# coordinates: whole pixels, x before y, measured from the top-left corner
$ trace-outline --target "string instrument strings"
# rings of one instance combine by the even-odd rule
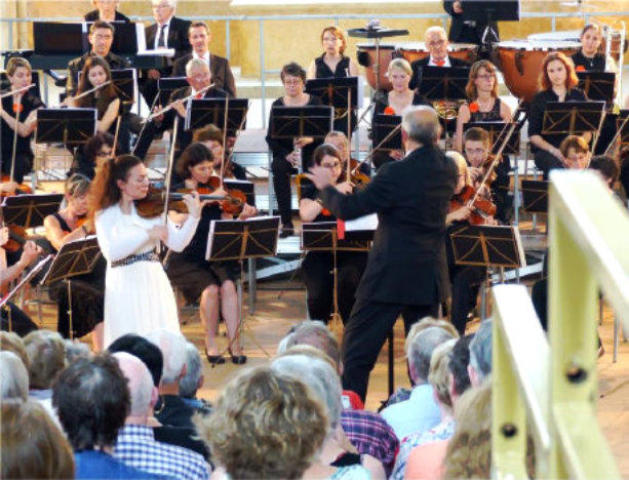
[[[195,93],[187,96],[181,99],[174,100],[166,106],[156,112],[150,114],[147,118],[143,120],[143,124],[149,122],[169,111],[174,108],[174,105],[179,102],[185,103],[195,97],[196,95],[203,94],[211,88],[216,84],[212,83]]]

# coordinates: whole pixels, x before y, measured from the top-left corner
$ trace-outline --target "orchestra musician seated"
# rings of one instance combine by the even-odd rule
[[[463,67],[468,66],[468,62],[452,57],[448,55],[448,48],[449,42],[445,30],[439,26],[432,26],[426,30],[424,38],[425,45],[429,52],[428,56],[422,59],[414,61],[411,65],[412,71],[412,77],[410,83],[410,88],[415,89],[419,87],[419,80],[421,77],[421,68],[425,66],[448,67]]]
[[[570,135],[562,141],[559,148],[565,160],[562,168],[581,170],[587,168],[590,162],[591,154],[588,143],[582,137],[575,135]]]
[[[212,152],[213,160],[213,175],[220,176],[222,164],[229,156],[226,151],[223,145],[223,134],[221,130],[214,125],[210,124],[200,129],[195,130],[193,137],[193,141],[202,143]],[[239,180],[247,180],[245,168],[231,160],[229,160],[224,169],[224,178],[231,178]]]
[[[334,262],[333,252],[322,252],[309,251],[302,262],[302,270],[307,292],[307,301],[309,318],[327,323],[333,313],[338,313],[344,323],[348,320],[355,301],[355,293],[365,268],[367,259],[367,251],[339,251],[336,255],[336,266]],[[333,183],[336,189],[342,193],[351,193],[353,189],[350,183],[346,179],[343,160],[339,151],[333,146],[329,144],[322,144],[314,151],[313,158],[314,164],[330,169],[333,173]],[[332,215],[330,211],[324,208],[317,189],[309,182],[302,187],[299,209],[300,217],[303,222],[335,222],[337,218]],[[336,282],[332,273],[335,266],[338,272]],[[333,304],[335,296],[337,300],[337,305]],[[337,291],[333,292],[336,284]]]
[[[474,63],[471,68],[468,82],[465,89],[468,101],[460,106],[458,112],[454,142],[454,146],[457,151],[462,152],[464,125],[469,122],[510,122],[512,115],[510,107],[498,97],[498,84],[496,68],[489,60],[481,60]]]
[[[76,173],[84,176],[90,180],[94,178],[96,170],[106,161],[113,156],[113,150],[114,137],[110,134],[106,132],[97,132],[94,136],[89,139],[82,149],[82,154],[75,159],[68,174],[69,177]]]
[[[347,168],[347,162],[350,162],[350,166],[352,170],[355,169],[357,161],[350,156],[350,147],[348,139],[344,133],[340,131],[332,130],[324,138],[323,142],[334,146],[338,151],[341,156],[344,172]],[[359,167],[360,172],[370,177],[371,175],[371,170],[369,165],[365,161]]]
[[[228,350],[234,364],[244,364],[248,358],[243,355],[238,334],[240,319],[237,294],[235,283],[239,274],[239,267],[236,261],[208,262],[205,257],[211,220],[234,219],[234,215],[222,211],[221,206],[215,202],[208,204],[206,203],[201,212],[201,219],[192,240],[182,252],[172,254],[167,267],[167,274],[175,287],[180,288],[189,303],[193,303],[200,299],[200,314],[205,334],[204,340],[206,357],[211,364],[225,363],[216,344],[216,334],[219,316],[219,308],[226,325],[229,346]],[[205,190],[211,191],[212,195],[224,196],[229,194],[220,186],[215,190],[209,185],[214,169],[212,152],[202,143],[194,143],[187,147],[177,162],[178,173],[183,183],[172,187],[175,191],[182,188],[203,192]],[[245,203],[237,219],[244,220],[257,214],[256,208]],[[183,221],[186,215],[177,214],[177,221]]]
[[[587,99],[584,93],[576,87],[579,83],[576,75],[573,62],[561,52],[551,52],[544,60],[540,77],[540,90],[534,97],[530,107],[528,132],[530,141],[535,158],[535,164],[538,169],[542,170],[544,179],[548,179],[549,171],[555,168],[560,168],[567,162],[559,147],[566,135],[562,134],[542,134],[544,112],[548,103],[555,102],[586,101]],[[582,135],[586,142],[590,141],[591,133],[587,132]]]
[[[274,127],[273,114],[271,113],[266,141],[272,153],[273,159],[271,166],[273,177],[273,185],[277,201],[282,227],[281,237],[293,235],[294,231],[292,220],[290,175],[297,172],[300,168],[304,171],[309,167],[314,149],[317,145],[311,137],[296,138],[292,140],[288,139],[276,139],[271,137]],[[288,106],[287,107],[316,106],[321,104],[320,98],[305,92],[306,72],[299,64],[292,62],[283,66],[280,76],[284,88],[285,94],[274,101],[271,108]]]
[[[580,39],[581,47],[578,52],[571,56],[577,72],[582,71],[596,71],[601,72],[606,71],[616,71],[615,63],[611,57],[607,58],[606,55],[600,52],[603,32],[601,26],[595,23],[589,23],[583,28],[580,35]]]
[[[198,21],[191,23],[188,32],[188,37],[189,41],[192,46],[192,53],[187,54],[179,58],[174,62],[172,76],[177,77],[181,77],[186,76],[186,66],[188,62],[194,58],[204,60],[208,65],[210,69],[212,80],[215,86],[226,91],[232,97],[236,97],[236,91],[235,80],[231,68],[227,59],[210,52],[210,44],[212,40],[212,35],[210,30],[206,23]]]
[[[487,175],[487,170],[495,157],[491,152],[492,145],[487,131],[479,127],[472,127],[467,130],[464,135],[463,149],[474,188],[481,188],[480,182]],[[508,196],[510,184],[510,163],[508,157],[503,155],[488,178],[489,192],[492,199],[496,205],[497,211],[495,217],[504,223],[508,223],[511,216],[512,199]]]
[[[12,179],[5,179],[4,181],[21,183],[25,174],[31,171],[34,155],[31,149],[31,142],[36,126],[36,110],[45,106],[39,97],[27,90],[18,91],[32,84],[32,71],[30,63],[26,59],[19,57],[11,57],[8,62],[6,68],[6,73],[10,83],[10,90],[15,94],[4,97],[0,107],[1,127],[0,131],[1,147],[1,171],[6,177],[13,170],[14,175]],[[16,130],[17,136],[14,150],[13,142]],[[14,164],[11,163],[15,154]]]
[[[86,22],[93,22],[99,20],[110,22],[131,22],[128,17],[117,10],[121,0],[92,0],[92,3],[95,9],[85,14],[84,18]]]
[[[456,265],[453,249],[450,241],[446,241],[446,248],[449,276],[451,284],[451,305],[449,310],[450,320],[460,335],[464,335],[469,313],[475,308],[480,285],[486,273],[486,269],[478,266]],[[451,151],[446,154],[456,163],[458,171],[458,179],[454,194],[446,220],[447,232],[448,237],[462,226],[472,221],[472,217],[477,214],[474,207],[470,207],[465,200],[460,199],[465,190],[473,187],[473,182],[465,158],[457,152]],[[485,225],[496,225],[496,221],[491,215],[481,215]]]

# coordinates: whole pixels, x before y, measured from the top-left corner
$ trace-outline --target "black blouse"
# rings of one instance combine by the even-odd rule
[[[603,72],[605,71],[606,61],[605,55],[601,54],[595,54],[595,56],[591,58],[586,57],[580,50],[571,57],[574,63],[575,67],[583,67],[587,71],[594,71]]]
[[[84,18],[86,22],[93,22],[101,19],[100,18],[99,12],[96,8],[95,10],[89,12],[85,14]],[[115,20],[113,21],[120,22],[131,22],[130,18],[126,16],[118,11],[115,11]]]
[[[2,118],[1,123],[1,144],[2,158],[10,160],[12,154],[13,146],[14,130]],[[32,111],[45,106],[38,96],[27,93],[22,98],[22,110],[19,114],[19,119],[22,123]],[[18,134],[17,139],[16,150],[17,154],[24,154],[32,159],[34,156],[31,150],[30,143],[33,135],[32,134],[27,137],[23,137]],[[4,110],[11,116],[15,118],[16,114],[14,111],[13,96],[9,96],[2,99],[2,105]]]
[[[343,56],[336,66],[335,70],[333,72],[330,68],[325,62],[324,59],[325,54],[320,55],[322,56],[316,58],[315,61],[316,70],[315,73],[315,78],[328,78],[333,77],[338,78],[342,78],[351,76],[349,71],[350,63],[350,58],[346,56]]]
[[[553,102],[558,102],[559,98],[552,88],[540,92],[536,94],[531,103],[529,114],[529,123],[528,132],[529,138],[534,135],[541,135],[543,139],[555,147],[559,147],[566,134],[546,135],[542,135],[543,120],[544,112],[548,103]],[[587,98],[581,90],[574,88],[567,92],[564,102],[578,102],[587,101]],[[532,146],[532,149],[535,153],[539,148]]]
[[[372,121],[376,114],[383,114],[387,106],[389,106],[389,97],[387,92],[383,90],[382,95],[377,95],[375,103],[374,111]],[[423,99],[424,98],[415,91],[412,100],[411,105],[430,105]]]
[[[501,106],[501,102],[500,98],[496,98],[493,106],[491,110],[487,112],[480,112],[482,111],[472,112],[470,110],[470,122],[480,122],[499,121],[503,121],[503,120],[500,114]]]

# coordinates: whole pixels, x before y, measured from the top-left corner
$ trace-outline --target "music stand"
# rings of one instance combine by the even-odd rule
[[[135,93],[135,87],[137,80],[137,73],[135,69],[121,69],[117,70],[111,70],[112,82],[118,96],[123,103],[130,104],[134,103]],[[77,86],[79,83],[82,75],[82,71],[77,72]]]
[[[358,77],[329,77],[331,78],[313,79],[307,80],[305,90],[308,93],[321,98],[323,104],[331,106],[335,109],[335,121],[347,116],[348,132],[348,138],[350,137],[351,127],[351,113],[358,109],[361,96]]]
[[[505,130],[506,122],[489,121],[487,122],[469,122],[464,125],[464,131],[474,127],[482,128],[484,130],[488,132],[491,145],[493,145],[492,153],[497,153],[497,152],[504,141],[504,137],[508,132],[508,128]],[[520,132],[521,124],[518,124],[513,131],[502,153],[509,155],[509,154],[518,155],[520,151]]]
[[[223,185],[226,190],[237,190],[241,191],[246,195],[248,205],[256,206],[255,199],[255,192],[254,183],[248,180],[241,180],[230,178],[223,178]]]
[[[498,35],[490,25],[494,22],[499,21],[519,21],[520,17],[520,0],[489,0],[485,1],[479,0],[465,1],[462,15],[464,20],[474,20],[478,22],[486,22],[486,27],[481,39],[484,45],[500,41]]]
[[[548,210],[548,191],[549,183],[548,181],[528,180],[522,180],[521,184],[521,188],[523,203],[522,207],[526,212],[536,214],[547,214]]]
[[[39,144],[44,143],[61,143],[72,146],[86,143],[96,133],[97,119],[97,113],[96,109],[84,108],[43,108],[37,110],[37,126],[35,138],[35,142]]]
[[[469,77],[469,73],[470,69],[465,67],[446,67],[425,66],[419,67],[418,76],[418,92],[423,98],[433,101],[444,101],[465,100],[467,97],[465,90]]]
[[[238,299],[240,322],[239,330],[221,355],[231,348],[232,343],[240,340],[244,325],[244,317],[242,311],[242,286],[244,282],[244,270],[243,263],[244,259],[250,259],[274,256],[277,254],[277,247],[279,236],[279,227],[280,219],[278,215],[273,217],[255,217],[245,220],[213,220],[210,224],[205,257],[207,261],[218,262],[234,260],[239,262],[240,270],[240,289]],[[263,351],[266,356],[270,357],[269,353],[252,337],[253,341]]]
[[[44,55],[78,55],[88,51],[90,47],[86,37],[83,34],[83,24],[79,23],[71,23],[49,22],[33,22],[34,53]]]
[[[622,131],[620,134],[620,141],[621,147],[629,144],[629,122],[627,122],[622,129]],[[616,121],[616,130],[620,129],[625,121],[629,115],[629,109],[621,110]]]
[[[249,99],[238,99],[226,97],[227,98],[211,98],[195,99],[191,100],[187,113],[185,124],[185,130],[195,130],[212,124],[223,131],[226,121],[227,120],[226,129],[226,137],[235,137],[239,131],[245,128]],[[227,112],[227,119],[225,117],[225,112]]]
[[[58,211],[63,198],[62,194],[36,194],[31,195],[20,195],[5,197],[2,207],[5,223],[18,225],[27,229],[43,225],[44,218]]]
[[[614,99],[614,91],[616,76],[614,72],[584,71],[582,72],[576,72],[579,79],[578,88],[582,90],[590,101],[603,101],[610,105]]]
[[[402,120],[402,116],[393,115],[375,114],[372,126],[373,144],[374,146],[378,146],[378,150],[384,150],[388,151],[395,150],[402,150],[402,138],[400,126]],[[397,129],[397,132],[392,132]]]
[[[574,102],[571,101],[567,102],[550,102],[546,104],[546,108],[543,115],[542,135],[578,135],[583,133],[597,131],[602,119],[605,106],[605,101],[580,101]]]
[[[172,92],[178,89],[189,86],[186,77],[169,77],[165,78],[160,78],[157,83],[158,87],[159,95],[159,99],[160,105],[164,106],[168,104],[171,96]]]
[[[91,272],[100,258],[101,253],[96,236],[91,236],[84,239],[74,241],[64,244],[56,255],[50,268],[40,283],[46,286],[62,281],[66,283],[68,299],[68,310],[69,332],[71,340],[74,335],[74,331],[72,319],[72,293],[71,278],[77,276],[87,274]]]
[[[139,39],[138,26],[143,28],[143,24],[137,24],[134,22],[115,21],[111,23],[115,30],[111,50],[112,52],[118,55],[134,55],[138,53],[138,37]],[[84,34],[85,38],[85,41],[88,41],[89,29],[94,22],[84,22],[85,28]],[[142,37],[144,34],[142,30]]]

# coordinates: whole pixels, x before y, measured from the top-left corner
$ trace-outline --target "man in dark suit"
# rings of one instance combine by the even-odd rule
[[[451,17],[451,23],[449,35],[449,41],[459,43],[473,43],[479,45],[483,44],[483,35],[488,25],[486,21],[470,20],[464,19],[464,13],[466,0],[443,0],[444,9]],[[494,21],[489,25],[498,36],[498,26]]]
[[[415,89],[419,87],[421,76],[421,71],[424,66],[449,67],[465,67],[470,65],[466,62],[448,55],[448,46],[449,44],[445,30],[442,27],[434,26],[427,29],[425,33],[425,44],[429,52],[428,56],[422,59],[414,61],[411,65],[412,71],[412,77],[408,88]]]
[[[343,389],[352,390],[365,399],[369,374],[375,364],[379,352],[398,315],[402,312],[407,332],[413,323],[424,316],[437,315],[439,304],[447,298],[448,282],[445,249],[446,214],[457,180],[457,167],[436,146],[440,128],[437,114],[432,108],[420,105],[405,113],[402,124],[402,134],[407,156],[402,160],[385,164],[365,189],[352,195],[344,195],[331,185],[331,171],[321,167],[313,167],[308,176],[319,190],[324,204],[337,218],[350,219],[377,212],[379,221],[367,266],[356,294],[356,302],[345,330],[343,349],[344,366]]]
[[[82,69],[88,57],[96,55],[103,57],[108,63],[111,70],[125,69],[130,67],[129,62],[124,58],[110,52],[112,46],[115,32],[113,25],[107,22],[98,20],[91,25],[88,37],[89,44],[91,45],[91,51],[71,61],[68,65],[68,73],[66,83],[66,93],[69,95],[75,95],[78,87],[78,76]]]
[[[145,29],[146,48],[150,50],[164,48],[175,50],[175,55],[173,61],[189,53],[192,48],[188,40],[188,29],[191,22],[174,16],[177,3],[177,0],[151,0],[152,4],[152,9],[155,23]],[[151,105],[157,93],[157,80],[162,77],[170,76],[172,71],[172,62],[169,66],[159,70],[155,69],[151,69],[145,73],[146,77],[142,87],[142,93],[148,105]]]
[[[186,75],[185,69],[188,62],[194,58],[199,58],[204,60],[209,66],[211,72],[212,80],[216,87],[223,89],[232,97],[236,97],[236,92],[235,81],[228,60],[210,52],[209,47],[212,37],[208,26],[203,22],[194,22],[190,25],[188,37],[189,41],[192,46],[192,53],[186,55],[176,60],[173,66],[173,76],[180,77]]]

